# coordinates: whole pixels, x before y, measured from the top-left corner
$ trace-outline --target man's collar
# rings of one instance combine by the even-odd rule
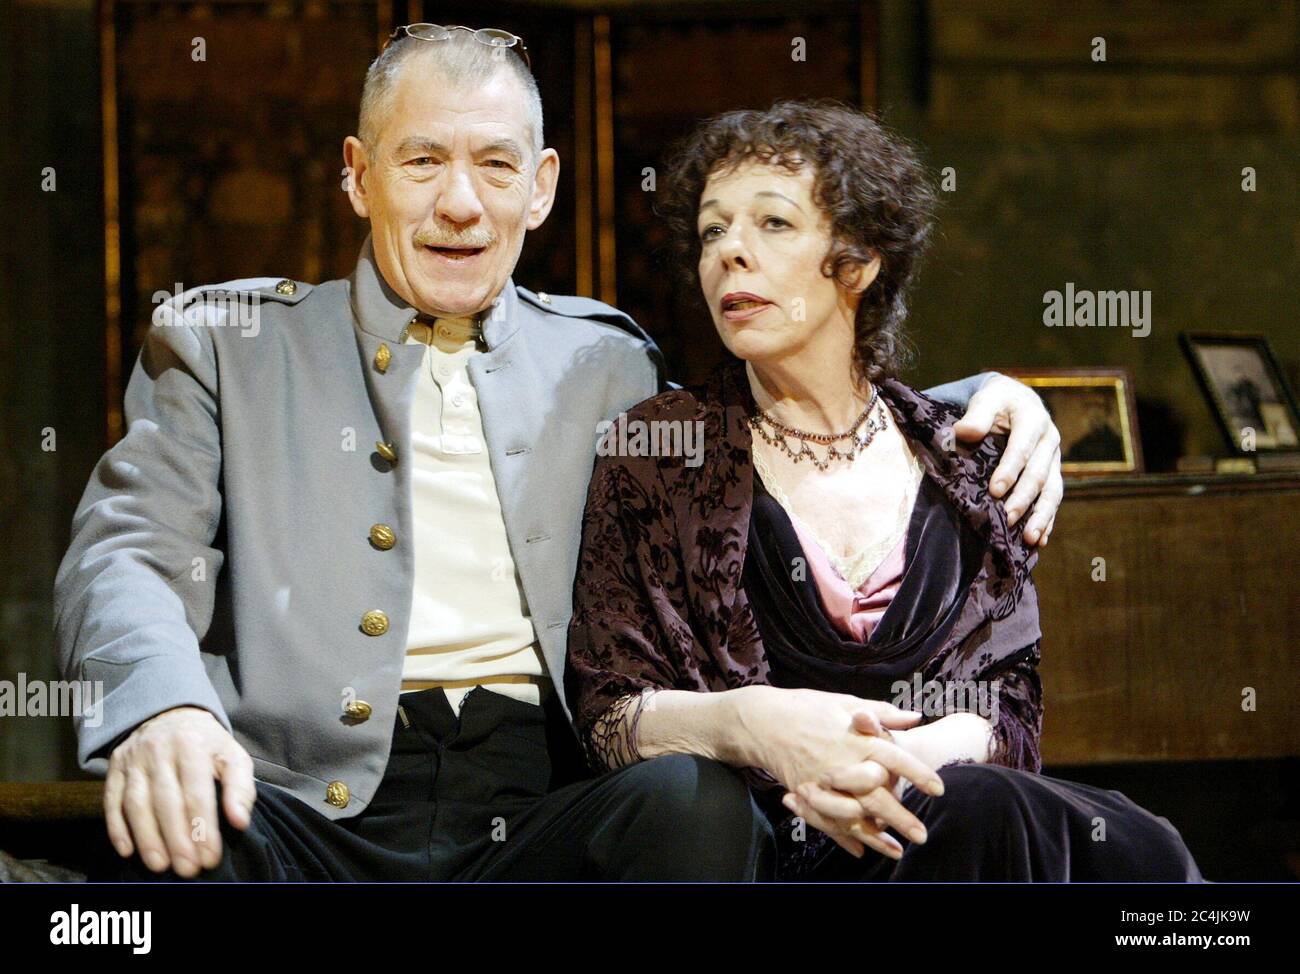
[[[393,290],[378,268],[373,249],[372,234],[367,234],[359,255],[356,267],[350,278],[350,294],[354,318],[362,330],[381,339],[399,344],[404,341],[404,330],[409,323],[418,317],[422,320],[430,317],[420,313]],[[509,277],[494,303],[481,314],[484,341],[490,351],[506,342],[518,328],[518,299],[513,279]]]

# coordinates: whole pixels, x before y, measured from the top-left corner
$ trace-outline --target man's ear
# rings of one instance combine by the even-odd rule
[[[369,218],[370,212],[364,181],[369,168],[369,159],[365,145],[356,136],[348,136],[345,140],[343,148],[345,167],[342,175],[343,187],[348,194],[355,213],[361,218],[365,219]]]
[[[546,148],[539,154],[533,184],[532,195],[529,204],[527,230],[534,230],[541,226],[551,211],[557,190],[560,163],[558,153],[552,148]]]

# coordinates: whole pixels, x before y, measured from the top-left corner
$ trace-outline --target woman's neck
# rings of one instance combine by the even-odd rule
[[[751,391],[757,407],[782,424],[805,432],[831,434],[844,432],[859,418],[873,391],[869,382],[857,387],[854,381],[851,356],[840,355],[817,360],[810,357],[796,357],[780,362],[746,362],[745,368]]]

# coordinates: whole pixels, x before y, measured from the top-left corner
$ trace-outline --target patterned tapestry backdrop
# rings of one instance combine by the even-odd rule
[[[103,23],[115,71],[105,88],[106,118],[117,121],[106,159],[106,199],[120,220],[120,247],[115,246],[110,217],[109,263],[119,262],[121,313],[109,298],[109,436],[120,435],[120,395],[149,322],[155,293],[242,277],[283,276],[315,282],[349,274],[367,229],[342,192],[342,140],[354,132],[364,72],[393,25],[420,21],[505,27],[525,37],[544,101],[547,144],[557,148],[562,160],[558,200],[546,224],[528,237],[515,279],[535,289],[592,295],[620,305],[652,332],[666,350],[674,378],[690,380],[701,376],[722,352],[702,303],[663,273],[655,254],[663,239],[651,211],[653,193],[642,189],[644,168],[661,166],[664,148],[696,119],[734,107],[765,105],[782,96],[829,95],[856,103],[874,84],[874,46],[864,43],[874,24],[874,4],[826,3],[801,5],[798,17],[763,3],[557,5],[499,2],[486,14],[482,4],[352,0],[288,0],[196,3],[173,0],[105,0]],[[810,56],[792,57],[792,38],[804,38]]]
[[[286,276],[315,281],[347,272],[364,237],[365,225],[356,218],[341,187],[341,139],[354,130],[360,86],[377,41],[375,4],[198,4],[129,2],[116,5],[124,338],[124,369],[129,369],[149,321],[154,292],[250,276]]]

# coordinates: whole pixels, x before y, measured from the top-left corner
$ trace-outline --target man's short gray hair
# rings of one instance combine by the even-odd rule
[[[361,101],[358,136],[372,156],[376,150],[380,131],[390,112],[398,80],[403,66],[414,57],[428,60],[452,88],[484,84],[503,69],[516,77],[525,93],[525,108],[532,130],[534,159],[544,148],[542,103],[536,81],[522,59],[513,51],[484,44],[476,40],[466,31],[454,31],[448,40],[430,41],[408,36],[400,37],[388,46],[372,63],[367,72]]]

